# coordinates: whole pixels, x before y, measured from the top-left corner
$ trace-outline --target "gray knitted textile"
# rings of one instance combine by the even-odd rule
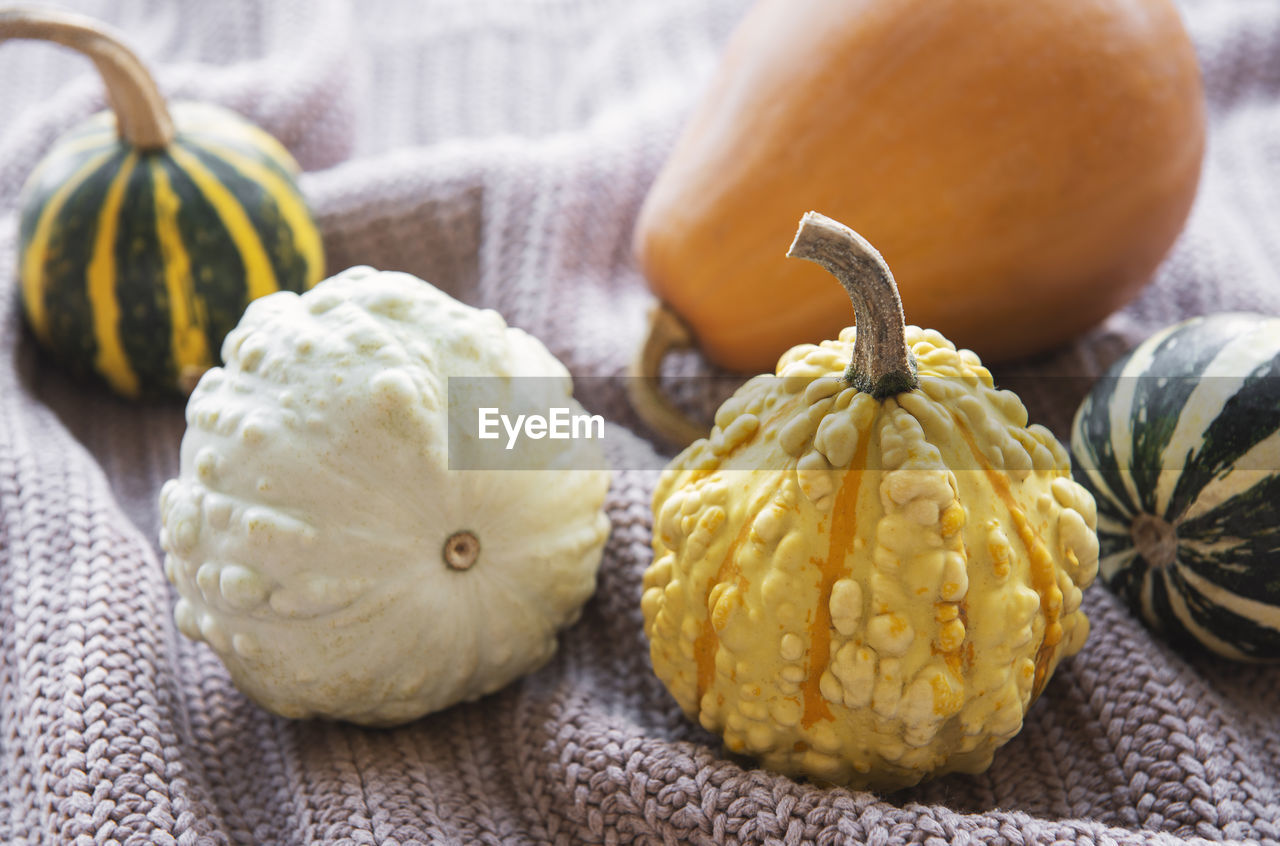
[[[684,719],[651,671],[639,613],[640,576],[649,559],[649,493],[662,457],[628,409],[617,381],[581,380],[583,403],[609,416],[618,472],[607,504],[614,524],[595,596],[549,666],[492,696],[389,731],[273,717],[242,697],[210,650],[177,634],[157,550],[156,492],[176,470],[182,406],[128,404],[65,378],[36,352],[10,296],[0,311],[0,843],[878,843],[1178,842],[1193,838],[1280,843],[1280,671],[1181,654],[1156,640],[1100,585],[1085,594],[1094,630],[1083,652],[1063,665],[1015,738],[982,776],[950,776],[886,797],[800,783],[726,756],[715,739]],[[537,335],[580,376],[620,375],[640,336],[649,297],[627,248],[638,206],[745,0],[434,0],[425,3],[103,0],[76,6],[125,30],[171,97],[216,101],[242,112],[281,138],[308,171],[303,183],[326,237],[331,270],[359,263],[415,273]],[[1206,73],[1213,131],[1201,191],[1187,231],[1143,297],[1067,350],[997,372],[1060,437],[1090,378],[1151,331],[1183,316],[1228,309],[1280,310],[1280,6],[1273,0],[1182,0]],[[105,102],[89,62],[53,46],[14,41],[0,46],[0,266],[13,268],[16,189],[52,139]]]

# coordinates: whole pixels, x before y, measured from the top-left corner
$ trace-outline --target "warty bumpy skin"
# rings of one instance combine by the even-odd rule
[[[535,338],[506,325],[497,313],[469,308],[418,278],[356,267],[303,294],[277,293],[253,302],[221,350],[226,366],[208,371],[190,397],[179,477],[164,485],[160,501],[166,573],[181,595],[174,613],[179,630],[216,650],[238,687],[269,710],[290,717],[324,716],[368,724],[395,724],[489,693],[545,663],[555,652],[557,631],[575,620],[592,591],[610,523],[602,507],[610,479],[596,442],[584,440],[537,441],[539,467],[511,471],[449,469],[447,377],[542,377],[487,380],[495,406],[517,390],[580,413],[566,369]],[[470,568],[451,568],[441,556],[447,540],[457,532],[471,532],[480,547]]]
[[[837,341],[795,347],[780,359],[776,376],[756,376],[719,409],[711,435],[677,456],[654,493],[654,560],[644,576],[642,606],[654,669],[685,712],[722,737],[729,750],[757,756],[769,769],[855,787],[890,791],[948,771],[980,772],[990,765],[994,751],[1020,731],[1024,716],[1061,659],[1079,651],[1089,632],[1080,597],[1097,573],[1096,511],[1091,495],[1071,479],[1068,453],[1047,428],[1027,424],[1026,408],[1014,393],[994,389],[991,375],[970,350],[960,350],[935,331],[909,326],[905,337],[918,365],[919,388],[880,402],[848,386],[842,377],[852,355],[855,329],[845,329]]]

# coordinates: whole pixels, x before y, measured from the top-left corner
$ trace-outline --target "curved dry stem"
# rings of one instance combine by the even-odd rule
[[[847,292],[854,306],[857,329],[852,359],[844,377],[851,386],[878,399],[909,391],[918,386],[915,360],[906,343],[904,315],[896,284],[887,265],[877,250],[853,230],[830,218],[812,211],[805,214],[787,256],[813,261],[835,276]]]
[[[0,40],[16,38],[52,41],[74,49],[93,60],[103,80],[111,107],[116,116],[120,137],[131,146],[143,150],[162,149],[175,137],[172,120],[153,78],[135,53],[125,45],[118,34],[105,25],[86,16],[44,8],[14,8],[0,11]]]
[[[642,421],[664,438],[682,447],[707,435],[706,426],[700,426],[677,407],[661,392],[659,378],[662,361],[669,352],[694,346],[692,337],[677,315],[660,301],[651,309],[645,340],[630,368],[628,383],[628,396],[633,407]]]

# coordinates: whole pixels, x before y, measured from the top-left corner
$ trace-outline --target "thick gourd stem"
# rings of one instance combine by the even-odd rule
[[[134,52],[127,47],[113,30],[86,16],[49,9],[19,8],[0,10],[0,40],[15,38],[53,41],[81,52],[93,60],[103,80],[111,107],[116,116],[119,134],[124,142],[141,150],[154,150],[166,147],[174,137],[173,122],[153,78]]]
[[[834,275],[845,289],[854,305],[857,330],[852,360],[844,377],[851,386],[878,399],[913,390],[918,384],[915,360],[906,343],[903,311],[896,284],[887,265],[876,249],[853,230],[823,215],[810,211],[803,217],[796,237],[787,255],[815,262]]]

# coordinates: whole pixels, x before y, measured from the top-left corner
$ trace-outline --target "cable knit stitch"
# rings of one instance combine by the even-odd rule
[[[650,669],[637,600],[649,550],[649,499],[663,456],[628,408],[618,377],[639,339],[649,298],[628,251],[636,210],[745,0],[475,0],[471,2],[86,0],[75,7],[117,25],[153,66],[167,95],[220,102],[243,112],[281,138],[298,156],[334,270],[357,263],[415,272],[468,302],[493,307],[546,341],[576,374],[583,404],[608,416],[615,480],[606,505],[614,523],[595,596],[549,666],[490,697],[387,731],[266,715],[237,692],[212,652],[177,635],[156,548],[158,485],[175,472],[183,419],[180,405],[130,405],[68,380],[35,351],[10,297],[0,302],[0,843],[373,843],[685,843],[878,844],[1280,842],[1280,671],[1176,652],[1155,639],[1101,586],[1085,594],[1094,632],[1082,653],[1063,665],[1015,738],[982,776],[949,776],[889,797],[816,787],[754,768],[682,716]],[[1068,349],[995,373],[1061,436],[1088,383],[1128,346],[1180,316],[1236,308],[1280,312],[1280,206],[1271,187],[1280,183],[1280,10],[1272,0],[1182,0],[1205,70],[1213,128],[1201,193],[1186,232],[1143,297]],[[0,265],[13,268],[16,191],[57,134],[104,103],[89,63],[45,44],[0,44]],[[733,381],[681,381],[677,389],[688,408],[708,416]],[[671,363],[680,375],[716,375],[695,355]]]

